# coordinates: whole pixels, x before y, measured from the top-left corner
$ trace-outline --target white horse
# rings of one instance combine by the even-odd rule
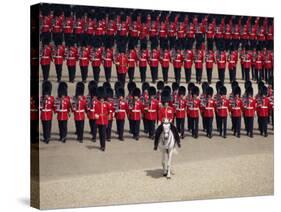
[[[162,152],[162,160],[163,172],[163,176],[167,177],[167,179],[171,179],[171,168],[172,156],[175,151],[176,153],[176,147],[175,149],[176,144],[176,142],[180,148],[180,139],[176,127],[169,122],[170,121],[165,120],[158,128],[156,131],[155,142],[154,150],[157,150],[158,143],[159,143],[159,147]]]

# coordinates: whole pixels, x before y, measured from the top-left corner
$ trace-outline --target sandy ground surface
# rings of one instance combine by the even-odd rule
[[[273,164],[273,132],[270,125],[269,136],[265,138],[260,136],[257,130],[257,124],[255,119],[255,133],[254,138],[247,137],[243,130],[240,140],[233,136],[229,129],[227,139],[220,138],[216,131],[212,139],[206,138],[204,132],[200,131],[198,140],[193,139],[188,131],[177,156],[176,154],[173,159],[173,174],[171,180],[162,177],[160,162],[161,156],[159,151],[153,152],[153,143],[141,131],[141,139],[137,141],[133,140],[127,130],[125,132],[125,141],[121,142],[116,139],[115,129],[117,125],[113,124],[112,141],[107,143],[106,152],[100,152],[99,147],[99,142],[93,143],[90,139],[88,120],[85,124],[85,137],[83,145],[75,140],[73,116],[68,123],[69,131],[67,143],[63,144],[59,142],[58,128],[56,119],[54,116],[51,142],[47,145],[41,142],[39,147],[40,153],[40,207],[44,209],[49,208],[82,207],[98,205],[123,204],[131,203],[187,200],[213,198],[265,195],[272,195],[274,191]],[[50,79],[53,83],[53,95],[56,95],[57,84],[54,66],[51,65]],[[74,94],[75,85],[68,83],[70,96]],[[171,68],[169,73],[170,83],[175,79]],[[64,65],[63,74],[63,80],[67,80],[67,71]],[[216,67],[214,69],[213,88],[217,79]],[[226,87],[230,89],[228,77],[228,71],[226,71]],[[80,78],[80,70],[77,65],[77,82]],[[102,68],[100,81],[104,82],[104,73]],[[139,73],[136,69],[136,81],[140,82]],[[92,70],[89,66],[89,80],[92,79]],[[112,81],[116,81],[116,73],[114,68]],[[206,73],[204,69],[202,78],[206,80]],[[151,81],[149,68],[148,70],[148,81]],[[243,81],[238,80],[243,88]],[[227,125],[230,129],[230,118]],[[182,79],[184,79],[184,73],[182,69]],[[127,121],[125,129],[129,128]],[[162,75],[159,68],[160,80]],[[38,151],[34,147],[31,151]],[[237,76],[240,77],[240,69]],[[253,86],[256,92],[256,85]],[[193,79],[195,73],[193,69]]]

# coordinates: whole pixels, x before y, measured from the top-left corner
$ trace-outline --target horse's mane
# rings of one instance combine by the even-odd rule
[[[161,125],[160,124],[156,130],[155,134],[155,138],[154,143],[155,147],[157,147],[159,142],[160,137],[163,131],[163,122]],[[170,123],[170,128],[173,134],[175,141],[179,146],[180,143],[180,136],[179,136],[177,128],[173,125],[175,124]]]

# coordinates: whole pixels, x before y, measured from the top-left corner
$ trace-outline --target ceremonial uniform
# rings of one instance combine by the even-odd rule
[[[102,62],[102,50],[101,48],[97,48],[93,50],[91,61],[92,61],[92,65],[94,80],[97,82],[99,82],[100,71],[100,67]]]
[[[111,135],[113,119],[115,110],[114,106],[113,91],[111,88],[108,88],[106,91],[106,93],[107,99],[106,99],[108,106],[109,113],[108,118],[108,124],[106,128],[106,140],[109,141],[111,140]]]
[[[220,97],[215,101],[215,107],[218,118],[218,128],[220,136],[224,136],[222,137],[226,138],[227,128],[227,118],[228,114],[229,102],[224,94],[221,93]]]
[[[234,91],[233,97],[230,97],[229,104],[229,112],[230,110],[232,120],[233,128],[234,136],[235,134],[238,138],[240,137],[241,125],[241,120],[243,104],[242,100],[240,99],[240,95],[241,91],[239,87],[236,87]]]
[[[209,84],[211,84],[212,78],[213,65],[215,61],[215,56],[213,50],[208,50],[208,51],[205,57],[205,61],[207,73],[207,79]]]
[[[52,86],[50,82],[48,81],[44,81],[42,85],[42,95],[40,98],[40,113],[41,111],[40,117],[42,124],[43,130],[43,134],[44,142],[48,144],[50,139],[52,122],[53,113],[54,105],[54,97],[50,95],[51,93]]]
[[[75,124],[77,136],[77,139],[81,144],[83,141],[84,128],[85,112],[87,108],[87,103],[86,98],[87,97],[83,96],[84,92],[84,85],[82,82],[78,82],[76,86],[76,95],[72,98],[71,103],[71,109],[73,113],[74,117]]]
[[[63,23],[64,19],[62,15],[61,16],[57,16],[53,18],[54,23],[52,27],[52,34],[55,45],[59,45],[57,44],[62,43],[63,39]]]
[[[81,51],[80,49],[79,58],[79,62],[81,73],[82,81],[85,82],[86,82],[88,75],[88,69],[90,57],[90,52],[88,48],[86,47],[82,47]]]
[[[137,61],[137,54],[135,49],[130,49],[128,55],[128,72],[129,80],[132,81],[134,80],[134,76],[135,68]]]
[[[128,109],[128,104],[124,99],[124,90],[123,88],[119,88],[117,91],[117,99],[118,97],[115,107],[115,115],[117,130],[119,140],[123,141],[124,140],[123,136],[124,130],[124,126],[125,122],[126,114],[127,113],[129,108]]]
[[[256,107],[256,102],[254,98],[251,97],[253,96],[248,95],[244,97],[243,102],[243,107],[242,107],[245,124],[245,126],[247,134],[248,135],[251,137],[253,137],[253,123]]]
[[[168,75],[169,65],[171,61],[171,57],[170,52],[169,50],[165,49],[161,56],[160,60],[162,71],[162,72],[164,83],[167,83],[168,81]]]
[[[140,55],[139,53],[138,64],[140,72],[141,80],[142,83],[146,81],[146,72],[147,68],[148,54],[148,50],[143,50],[145,49],[141,50]]]
[[[55,50],[54,54],[53,59],[55,65],[57,77],[57,81],[60,82],[62,74],[62,69],[65,53],[65,47],[62,45],[58,45]]]
[[[50,45],[44,45],[42,51],[41,55],[40,59],[41,58],[40,62],[43,73],[43,78],[44,80],[48,80],[49,77],[50,65],[52,59],[51,58],[52,53],[52,49]]]
[[[183,57],[182,53],[178,50],[173,59],[174,72],[175,76],[175,81],[178,83],[180,83],[181,75],[181,70],[183,62]]]
[[[58,91],[58,95],[56,99],[55,100],[54,106],[55,106],[54,110],[57,115],[58,124],[59,126],[60,140],[65,143],[66,142],[67,130],[67,124],[71,107],[70,98],[71,97],[67,96],[67,84],[63,82],[62,81],[59,85]]]
[[[218,52],[216,63],[217,63],[218,69],[219,80],[223,83],[224,83],[225,75],[226,61],[227,57],[226,59],[226,55],[225,51],[222,51]]]
[[[65,44],[68,48],[71,44],[70,44],[71,42],[71,37],[73,32],[73,28],[74,22],[73,17],[69,15],[70,16],[67,16],[66,15],[63,29],[64,35]]]
[[[208,87],[206,93],[207,97],[200,102],[200,108],[202,112],[202,115],[205,121],[205,124],[207,135],[210,138],[212,138],[213,121],[215,106],[215,100],[213,99],[212,98],[213,91],[211,87]]]
[[[243,58],[243,68],[245,75],[245,81],[249,81],[250,79],[250,71],[252,60],[252,56],[250,52],[249,51],[247,52],[246,53]]]
[[[184,63],[185,75],[186,83],[189,83],[191,79],[191,73],[193,62],[193,51],[189,49],[188,48],[185,52],[184,57]]]
[[[196,82],[200,84],[201,82],[202,74],[203,64],[203,60],[204,56],[203,55],[203,51],[199,49],[197,49],[195,55],[194,60],[196,72]]]
[[[155,49],[154,48],[150,54],[149,63],[151,71],[152,83],[155,83],[158,78],[158,67],[160,56],[160,54],[158,50]]]
[[[122,84],[124,88],[125,83],[126,75],[126,74],[128,71],[128,60],[127,56],[123,53],[121,53],[117,56],[115,64],[116,63],[118,82],[119,80]]]
[[[185,88],[184,86],[180,86],[178,96],[179,94],[178,99],[175,103],[175,110],[176,124],[178,132],[181,134],[181,138],[184,138],[184,128],[186,112],[187,102],[185,96]]]
[[[199,88],[197,87],[192,89],[192,96],[187,103],[187,115],[190,121],[190,128],[192,132],[192,137],[197,138],[198,136],[198,125],[199,121],[200,105],[200,100],[197,96],[199,95]]]
[[[73,46],[71,46],[67,48],[66,53],[66,58],[68,70],[69,76],[69,82],[71,82],[73,83],[75,78],[76,68],[76,62],[78,58],[78,51],[77,47]]]
[[[113,53],[112,49],[107,49],[105,53],[105,56],[103,58],[103,64],[105,72],[105,77],[107,82],[110,82],[112,69],[113,57]]]

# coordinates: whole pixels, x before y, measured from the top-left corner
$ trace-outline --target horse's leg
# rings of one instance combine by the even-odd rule
[[[171,163],[172,157],[173,149],[170,149],[168,153],[168,159],[167,164],[168,162],[167,167],[167,178],[170,179],[171,177]]]
[[[166,152],[164,149],[162,152],[162,160],[163,174],[165,177],[167,174],[167,172],[166,169],[167,171],[166,166]]]

